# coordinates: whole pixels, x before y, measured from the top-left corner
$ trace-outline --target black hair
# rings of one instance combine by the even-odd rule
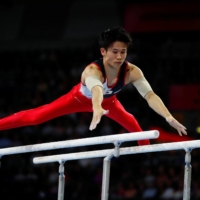
[[[99,39],[99,44],[100,48],[105,48],[107,50],[108,48],[113,42],[118,41],[123,42],[127,44],[127,48],[128,47],[132,44],[132,39],[129,33],[123,28],[119,26],[109,29],[106,30],[100,34]]]

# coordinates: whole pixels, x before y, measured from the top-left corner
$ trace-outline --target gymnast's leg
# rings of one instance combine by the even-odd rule
[[[107,110],[108,108],[109,112],[106,116],[107,116],[117,122],[121,125],[127,130],[130,132],[139,132],[143,130],[141,128],[134,116],[127,112],[121,104],[117,99],[118,98],[113,98],[115,99],[111,101],[110,104],[107,104],[103,105],[103,108]],[[147,139],[145,140],[140,140],[138,141],[138,145],[149,145],[150,143],[151,142]]]
[[[25,126],[31,125],[35,125],[40,124],[49,120],[66,114],[78,112],[91,111],[90,107],[84,104],[77,98],[78,94],[76,96],[76,93],[72,91],[67,94],[66,94],[54,101],[49,104],[44,105],[33,109],[21,111],[0,119],[0,130],[4,130],[9,129]]]

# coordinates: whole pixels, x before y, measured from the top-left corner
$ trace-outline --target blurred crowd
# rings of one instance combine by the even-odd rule
[[[23,52],[1,52],[0,57],[1,66],[0,71],[0,114],[1,118],[18,111],[32,108],[49,103],[69,91],[75,84],[79,83],[81,72],[87,64],[100,57],[97,46],[88,49],[78,50],[63,49],[59,50],[42,50]],[[185,157],[185,151],[171,151],[163,152],[121,156],[117,158],[113,158],[111,164],[109,195],[109,200],[144,200],[148,199],[161,200],[182,200]],[[100,145],[95,146],[73,148],[15,155],[4,156],[1,158],[0,179],[1,194],[10,200],[26,198],[30,200],[52,200],[57,198],[58,186],[58,163],[34,165],[32,159],[37,156],[67,153],[112,148],[112,145]],[[149,40],[143,43],[136,40],[135,48],[131,48],[127,59],[141,68],[154,90],[167,105],[169,84],[199,83],[200,71],[200,64],[199,53],[191,49],[191,53],[173,50],[175,45],[172,40],[168,40],[163,43],[159,41]],[[127,132],[124,128],[104,116],[95,131],[88,131],[92,113],[74,113],[69,115],[59,117],[39,125],[18,128],[0,132],[0,148],[49,142],[123,133]],[[76,199],[83,200],[96,200],[101,198],[102,171],[102,164],[102,159],[87,159],[75,161],[69,161],[65,163],[65,199],[72,200]],[[172,130],[166,122],[149,108],[145,101],[139,94],[132,85],[128,85],[119,93],[118,97],[126,109],[137,118],[143,130],[148,130],[149,126],[158,125],[163,128]],[[191,200],[200,200],[199,156],[200,152],[197,149],[192,151],[192,167]],[[132,142],[128,145],[136,146],[138,142]]]

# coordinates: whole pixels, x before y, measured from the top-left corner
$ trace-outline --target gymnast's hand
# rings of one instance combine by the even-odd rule
[[[95,129],[97,125],[100,121],[102,116],[108,114],[109,112],[109,110],[105,110],[100,106],[95,106],[97,107],[93,108],[93,117],[90,125],[89,130],[91,130],[91,131]]]
[[[181,124],[174,118],[171,116],[167,117],[166,116],[166,121],[173,127],[176,129],[177,129],[178,132],[181,137],[183,132],[184,135],[187,135],[186,128],[187,127],[185,127]]]

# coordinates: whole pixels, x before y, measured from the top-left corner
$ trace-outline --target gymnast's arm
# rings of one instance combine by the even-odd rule
[[[182,133],[186,135],[187,135],[186,128],[181,124],[173,117],[165,106],[161,99],[152,91],[151,91],[147,93],[144,98],[146,99],[150,107],[159,114],[164,117],[169,124],[177,130],[180,136],[182,136]]]
[[[153,110],[166,119],[167,122],[178,131],[179,135],[182,136],[182,133],[186,135],[187,135],[186,128],[181,124],[174,118],[166,107],[163,102],[153,91],[151,87],[145,78],[142,72],[138,67],[134,66],[134,70],[132,70],[131,76],[133,81],[132,82],[133,84],[141,95],[145,98],[148,103],[148,104]]]
[[[89,129],[91,130],[95,129],[97,125],[100,121],[102,116],[108,113],[108,111],[103,109],[102,107],[103,95],[103,86],[102,82],[103,78],[101,71],[94,65],[90,64],[92,65],[87,66],[83,72],[81,78],[82,83],[84,83],[91,92],[92,94],[92,102],[93,116]]]

